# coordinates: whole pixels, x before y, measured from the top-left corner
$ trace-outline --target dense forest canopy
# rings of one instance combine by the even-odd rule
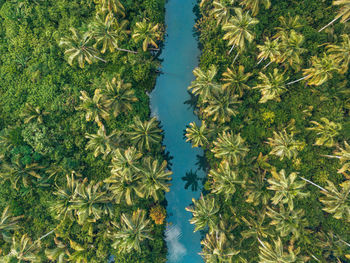
[[[302,0],[298,1],[282,0],[203,0],[198,2],[198,20],[196,26],[202,51],[199,66],[193,71],[195,79],[188,88],[195,97],[195,112],[202,121],[200,125],[191,122],[186,130],[186,136],[194,147],[202,147],[206,152],[208,176],[204,185],[203,195],[186,209],[194,214],[191,223],[195,225],[195,230],[203,232],[201,256],[208,262],[350,262],[350,256],[350,117],[349,77],[348,70],[350,53],[349,30],[350,2],[346,0]]]
[[[18,0],[8,1],[0,0],[0,74],[1,78],[0,93],[0,215],[0,262],[105,262],[114,254],[116,262],[165,262],[166,248],[163,240],[165,212],[164,192],[169,190],[170,172],[163,157],[162,132],[159,122],[150,116],[148,92],[153,88],[159,63],[157,55],[164,33],[164,0],[131,1],[105,0]]]
[[[160,263],[167,261],[164,234],[166,220],[165,193],[170,191],[171,171],[162,142],[163,133],[159,120],[150,117],[148,93],[153,89],[160,64],[158,57],[166,29],[164,25],[165,0],[0,0],[0,262],[106,262],[113,255],[116,262]],[[186,209],[194,215],[190,221],[202,235],[202,257],[207,263],[242,262],[350,262],[350,101],[349,82],[350,44],[349,34],[350,0],[201,0],[195,9],[198,16],[196,26],[201,52],[199,66],[193,70],[194,80],[188,88],[193,96],[191,100],[201,123],[189,123],[185,134],[192,146],[204,148],[207,165],[202,196]]]

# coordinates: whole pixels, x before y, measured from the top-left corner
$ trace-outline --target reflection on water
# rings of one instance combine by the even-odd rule
[[[172,226],[168,226],[166,232],[165,232],[167,244],[168,244],[168,262],[178,262],[186,255],[187,251],[185,247],[180,242],[182,235],[181,229],[178,226],[174,225],[170,225]]]

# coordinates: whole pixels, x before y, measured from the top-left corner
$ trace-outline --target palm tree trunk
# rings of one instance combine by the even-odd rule
[[[269,63],[265,65],[263,69],[266,69],[272,62],[271,60]]]
[[[266,249],[267,249],[263,242],[261,241],[259,237],[257,237],[257,239],[262,246]]]
[[[317,262],[322,262],[312,254],[311,253],[311,257],[315,259]]]
[[[239,55],[239,53],[238,51],[232,63],[232,66],[234,64]]]
[[[40,238],[33,242],[33,244],[26,250],[28,251],[38,242],[39,242],[44,238],[48,236],[53,233],[56,229],[54,229],[44,235],[40,237]]]
[[[350,18],[347,19],[343,22],[344,24],[350,20]]]
[[[116,48],[116,50],[120,51],[129,52],[127,53],[137,54],[138,52],[126,49],[120,48]]]
[[[257,64],[258,65],[265,59],[262,57]]]
[[[235,46],[235,44],[233,44],[233,45],[229,51],[228,55],[229,54],[230,54]]]
[[[338,237],[339,241],[343,242],[345,244],[349,247],[350,247],[350,244],[347,242]],[[334,235],[334,234],[333,233],[333,235]]]
[[[337,17],[334,19],[329,23],[318,31],[319,32],[320,32],[326,28],[331,25],[337,20],[341,17],[340,16],[338,17]]]
[[[287,83],[286,85],[290,85],[298,82],[305,79],[311,75],[306,75],[308,76],[305,76],[297,80]]]
[[[339,159],[341,158],[337,156],[327,155],[321,155],[321,156],[329,158],[333,158],[334,160],[334,158]]]
[[[38,239],[39,241],[53,233],[55,230],[54,228],[53,230],[52,230]]]
[[[315,186],[323,191],[328,192],[325,188],[324,188],[309,180],[301,176],[300,177],[301,179]]]
[[[105,63],[107,63],[107,61],[102,59],[103,58],[97,57],[99,56],[95,56],[93,57]]]

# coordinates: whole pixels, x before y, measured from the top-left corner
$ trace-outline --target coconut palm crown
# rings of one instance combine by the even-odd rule
[[[242,8],[234,8],[235,13],[236,15],[231,17],[228,22],[223,25],[222,28],[226,33],[223,38],[224,40],[228,40],[228,45],[231,46],[231,51],[234,47],[238,47],[240,51],[245,50],[246,42],[251,43],[255,38],[251,28],[260,22],[256,19],[251,17],[246,11],[244,14]]]
[[[244,145],[245,140],[240,136],[240,134],[235,135],[231,132],[224,132],[220,134],[219,135],[217,139],[217,140],[213,142],[215,146],[211,151],[214,153],[215,157],[222,159],[226,159],[232,163],[234,164],[238,164],[246,155],[249,150],[250,149]]]

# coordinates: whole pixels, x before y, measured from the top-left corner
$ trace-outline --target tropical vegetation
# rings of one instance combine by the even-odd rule
[[[164,240],[165,220],[165,191],[169,191],[171,176],[162,145],[162,132],[158,120],[150,118],[149,98],[147,94],[153,89],[160,61],[157,48],[162,45],[165,1],[161,0],[132,1],[112,0],[5,1],[0,0],[0,73],[1,77],[0,102],[0,262],[107,262],[112,255],[116,262],[164,262],[167,252]]]
[[[190,221],[202,234],[202,250],[200,254],[206,262],[259,262],[263,263],[288,262],[350,262],[350,226],[349,222],[350,200],[350,162],[349,73],[349,32],[350,2],[346,0],[323,1],[313,0],[294,1],[284,0],[242,0],[236,1],[222,0],[208,1],[198,1],[196,30],[201,51],[199,66],[193,71],[195,79],[190,87],[194,100],[195,112],[201,120],[201,124],[190,123],[186,130],[187,141],[191,142],[193,147],[201,147],[204,151],[207,175],[203,183],[202,196],[187,208],[194,215]]]

